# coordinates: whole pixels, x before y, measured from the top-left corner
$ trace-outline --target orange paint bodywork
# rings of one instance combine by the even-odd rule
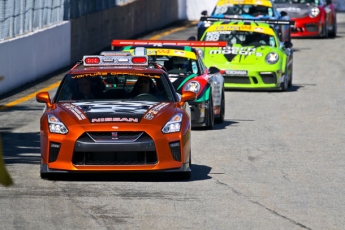
[[[47,92],[41,92],[36,95],[36,101],[46,104],[46,109],[40,120],[41,162],[41,178],[60,172],[95,172],[134,171],[157,171],[190,172],[191,142],[191,125],[190,114],[185,110],[187,101],[194,100],[196,96],[195,93],[189,92],[184,93],[180,100],[155,102],[136,102],[135,106],[141,109],[149,103],[150,106],[139,121],[128,119],[122,114],[118,122],[94,122],[102,119],[93,119],[89,117],[93,110],[97,110],[99,106],[107,106],[107,109],[112,109],[116,112],[118,101],[97,102],[99,101],[85,102],[74,101],[68,102],[58,102],[56,96],[52,100]],[[70,70],[66,75],[76,74],[80,75],[94,73],[103,74],[117,72],[135,74],[141,73],[156,76],[163,76],[167,78],[166,82],[170,82],[163,70],[138,67],[128,68],[98,67],[90,67],[92,68],[74,69]],[[175,114],[182,114],[182,119],[180,131],[171,133],[163,133],[162,129]],[[66,134],[56,133],[51,133],[48,122],[49,116],[56,118],[69,130]],[[133,141],[116,139],[121,133],[130,134],[143,133],[138,135],[138,139]],[[111,136],[107,139],[91,138],[94,133]],[[150,119],[145,119],[144,115],[150,112],[155,115]],[[152,113],[151,109],[163,104],[162,108]],[[130,101],[128,101],[129,108],[134,102]],[[127,104],[120,103],[125,109]],[[111,112],[109,117],[116,117]],[[131,113],[137,113],[134,109]],[[146,160],[150,157],[154,160]],[[127,152],[131,157],[126,156]]]

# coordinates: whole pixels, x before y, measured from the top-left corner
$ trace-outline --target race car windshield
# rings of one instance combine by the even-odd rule
[[[228,45],[232,45],[237,44],[244,46],[268,46],[275,47],[276,43],[274,38],[275,37],[270,35],[262,33],[247,31],[218,31],[214,32],[207,32],[203,40],[206,41],[227,41]]]
[[[76,74],[67,75],[55,96],[57,102],[68,101],[100,101],[119,100],[124,101],[128,100],[153,101],[176,101],[168,82],[167,78],[160,75],[133,73],[123,74],[125,73],[110,72],[112,73],[100,73],[103,75],[98,75],[94,73],[90,74],[84,74],[74,75]]]
[[[272,17],[273,15],[273,11],[271,7],[263,6],[245,5],[241,5],[239,4],[237,5],[217,6],[214,10],[212,14],[213,15],[230,15],[228,16],[237,15],[249,15],[254,17],[263,16],[268,16]]]
[[[156,62],[162,65],[167,71],[169,75],[173,75],[177,74],[181,77],[186,77],[192,74],[201,74],[200,66],[199,65],[197,60],[195,59],[185,57],[173,56],[155,56],[155,62]]]

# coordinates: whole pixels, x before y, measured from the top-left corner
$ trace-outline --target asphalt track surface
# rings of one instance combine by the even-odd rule
[[[190,181],[174,181],[164,176],[123,175],[80,178],[66,178],[50,181],[39,179],[40,160],[39,121],[44,106],[36,102],[33,95],[44,88],[53,94],[56,89],[53,85],[63,77],[63,72],[0,101],[0,118],[5,162],[15,184],[10,187],[0,187],[0,229],[206,229],[273,229],[344,229],[345,223],[345,89],[345,53],[345,14],[338,13],[338,36],[334,39],[293,39],[294,55],[293,86],[286,92],[265,92],[227,91],[225,122],[215,126],[214,130],[192,130],[192,144],[193,174]],[[196,33],[196,26],[181,29],[174,28],[173,34],[165,33],[162,39],[184,39]],[[146,37],[160,36],[164,30]]]

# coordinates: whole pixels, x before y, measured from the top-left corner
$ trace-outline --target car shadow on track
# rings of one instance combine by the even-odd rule
[[[145,172],[130,172],[102,173],[72,173],[56,174],[51,176],[46,180],[53,181],[69,181],[106,182],[184,182],[197,181],[210,179],[212,178],[208,175],[211,171],[211,168],[207,166],[203,165],[192,164],[192,177],[188,180],[181,179],[177,177],[173,173]]]

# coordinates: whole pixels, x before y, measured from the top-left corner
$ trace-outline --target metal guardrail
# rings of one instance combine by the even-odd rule
[[[62,21],[80,17],[85,15],[134,1],[135,0],[0,0],[0,41],[28,33],[62,22]]]

